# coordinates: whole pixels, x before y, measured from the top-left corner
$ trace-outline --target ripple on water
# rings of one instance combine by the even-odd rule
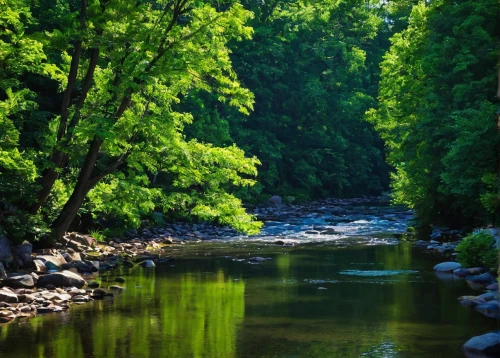
[[[312,284],[319,284],[332,283],[336,283],[339,281],[335,280],[330,280],[312,279],[304,279],[304,282]]]
[[[343,270],[345,271],[340,271],[339,274],[344,275],[356,276],[371,277],[396,276],[394,275],[409,274],[418,273],[418,271],[412,270],[365,270],[367,271],[361,270]]]

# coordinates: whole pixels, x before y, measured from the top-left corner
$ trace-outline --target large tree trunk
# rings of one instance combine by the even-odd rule
[[[83,203],[87,194],[97,182],[90,179],[103,141],[98,138],[94,138],[91,144],[83,167],[80,172],[77,183],[70,197],[64,206],[61,212],[51,226],[52,230],[52,240],[60,240],[64,235],[77,215],[78,211]]]

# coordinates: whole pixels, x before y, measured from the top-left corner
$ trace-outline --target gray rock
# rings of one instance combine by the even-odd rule
[[[6,236],[2,235],[0,235],[0,261],[3,261],[4,263],[8,263],[12,261],[13,257],[11,246],[10,242],[9,241]]]
[[[2,290],[0,290],[0,302],[13,303],[17,303],[18,301],[18,295],[10,291]]]
[[[464,353],[469,354],[482,354],[493,355],[497,356],[500,355],[500,334],[496,333],[488,333],[483,335],[474,337],[470,339],[463,345],[463,349]]]
[[[434,266],[434,270],[436,271],[443,272],[452,272],[457,269],[462,267],[461,266],[459,263],[455,262],[444,262]]]
[[[498,283],[493,283],[493,284],[486,286],[487,291],[488,290],[497,291],[499,290],[499,286]]]
[[[498,297],[497,296],[495,293],[491,292],[487,292],[478,296],[475,297],[480,298],[481,298],[485,300],[486,301],[490,301]]]
[[[12,274],[7,278],[2,281],[2,284],[13,288],[29,288],[34,287],[36,283],[34,278],[32,275],[26,274]]]
[[[459,268],[454,270],[453,269],[453,274],[459,277],[465,277],[470,275],[470,273],[467,269],[463,268]]]
[[[147,260],[140,262],[139,265],[144,268],[151,268],[156,266],[154,262],[151,260]]]
[[[77,274],[70,271],[61,271],[63,272],[58,272],[42,276],[38,282],[38,287],[43,287],[48,284],[53,285],[57,287],[69,287],[73,286],[79,288],[83,287],[87,283],[84,279]]]
[[[283,201],[281,197],[280,196],[274,195],[267,201],[271,204],[277,206],[279,206],[283,204]]]
[[[19,257],[22,261],[25,267],[28,267],[32,265],[33,259],[31,255],[32,255],[32,251],[33,245],[27,241],[24,241],[17,249],[18,255]]]
[[[486,273],[479,275],[468,276],[464,279],[473,283],[487,285],[493,283],[493,277],[492,275],[488,273]]]
[[[460,304],[466,307],[474,307],[485,304],[487,302],[484,299],[475,297],[476,298],[469,299],[465,299],[460,301]]]
[[[488,317],[497,319],[500,318],[500,307],[497,301],[491,301],[484,304],[478,305],[475,308],[477,311],[484,315]]]
[[[266,261],[266,259],[262,257],[251,257],[253,258],[249,258],[249,261],[257,262],[261,262]]]
[[[77,295],[72,298],[73,303],[74,302],[86,302],[88,301],[88,297],[86,296],[81,295]]]

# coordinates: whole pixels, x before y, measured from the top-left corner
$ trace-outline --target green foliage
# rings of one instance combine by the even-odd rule
[[[495,241],[493,236],[485,231],[483,231],[470,235],[463,239],[461,243],[457,247],[458,254],[457,257],[457,261],[464,267],[484,267],[496,271],[498,268],[498,259],[499,251],[495,246]]]
[[[246,152],[259,158],[261,162],[258,181],[264,193],[296,197],[301,200],[327,196],[352,196],[379,193],[386,188],[388,167],[384,164],[382,144],[363,116],[364,111],[373,105],[378,68],[376,58],[382,54],[380,34],[384,24],[377,2],[351,0],[339,2],[321,1],[312,3],[299,1],[259,3],[249,2],[245,5],[256,14],[251,23],[255,31],[253,41],[233,45],[234,68],[245,85],[255,93],[255,108],[248,118],[226,108],[219,108],[213,99],[205,97],[202,103],[196,101],[198,92],[185,105],[196,116],[206,116],[214,106],[213,118],[224,118],[224,124],[218,127],[208,123],[204,126],[193,125],[186,128],[189,136],[218,145],[233,141]],[[258,197],[259,193],[251,192],[245,193]],[[214,135],[216,129],[220,135]]]
[[[124,224],[126,228],[139,226],[144,218],[157,209],[171,210],[175,207],[184,215],[193,215],[231,225],[254,233],[260,225],[242,210],[241,202],[229,192],[253,184],[258,160],[246,156],[228,141],[219,148],[186,141],[183,133],[185,125],[193,122],[193,115],[173,108],[192,93],[210,93],[219,103],[235,107],[238,113],[247,114],[253,109],[253,93],[240,85],[230,59],[229,42],[250,39],[253,29],[245,24],[254,16],[237,3],[222,5],[196,1],[152,2],[120,1],[71,3],[56,1],[0,0],[0,127],[0,198],[20,207],[20,212],[37,212],[32,215],[54,230],[66,230],[75,215],[92,218],[96,221],[104,217]],[[170,177],[166,184],[159,187],[150,179],[159,175]],[[222,119],[205,117],[216,126]],[[18,215],[8,220],[26,221]],[[42,195],[41,187],[49,190],[48,196]],[[85,5],[85,17],[81,9]]]
[[[379,93],[379,109],[367,111],[367,117],[374,124],[384,140],[388,149],[388,160],[395,168],[392,181],[395,202],[407,204],[416,210],[420,222],[424,224],[441,220],[474,224],[485,223],[495,218],[490,207],[488,215],[483,204],[492,203],[492,194],[498,192],[499,186],[483,179],[496,172],[496,167],[499,139],[495,121],[496,104],[495,94],[499,30],[496,25],[499,12],[498,4],[492,0],[479,0],[454,3],[439,1],[429,3],[422,1],[413,7],[408,26],[391,38],[391,46],[381,63],[382,71]]]
[[[96,239],[97,242],[101,242],[105,241],[106,238],[104,233],[98,230],[89,230],[89,235],[95,239]]]

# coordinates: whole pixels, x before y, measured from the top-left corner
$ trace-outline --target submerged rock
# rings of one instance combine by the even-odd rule
[[[140,266],[144,268],[151,268],[156,266],[155,263],[151,260],[145,260],[141,262],[140,261],[139,266]]]
[[[461,266],[459,263],[455,262],[444,262],[434,266],[434,270],[440,272],[452,272],[457,269],[461,268]]]
[[[477,355],[480,354],[485,354],[489,356],[500,356],[500,333],[488,333],[483,335],[474,337],[468,340],[463,346],[463,350],[466,355],[473,354]]]

